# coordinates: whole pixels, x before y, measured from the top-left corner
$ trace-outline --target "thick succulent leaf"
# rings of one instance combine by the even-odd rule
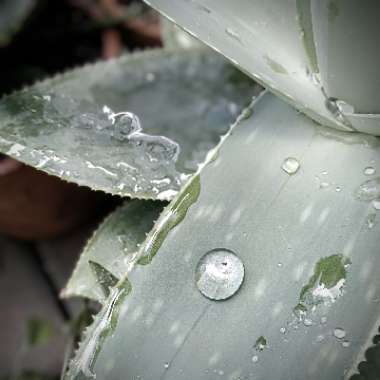
[[[2,0],[0,3],[0,47],[8,44],[11,38],[20,28],[25,19],[35,6],[36,2],[35,0]]]
[[[210,148],[218,142],[220,135],[224,134],[241,106],[254,92],[257,85],[212,52],[202,51],[190,51],[170,52],[159,50],[121,57],[110,62],[103,62],[72,71],[4,98],[0,104],[0,148],[2,152],[28,164],[72,182],[111,193],[140,198],[171,199],[190,173],[194,172]]]
[[[208,156],[208,162],[164,211],[138,254],[151,259],[136,265],[122,282],[114,290],[99,316],[87,332],[66,378],[133,379],[194,379],[237,378],[278,379],[315,379],[334,380],[343,377],[346,370],[351,374],[365,347],[372,343],[369,338],[378,326],[380,311],[379,242],[378,203],[372,201],[380,196],[379,180],[374,171],[380,167],[380,147],[377,139],[369,136],[335,131],[321,127],[271,95],[265,93],[253,107],[253,117],[246,112],[230,136],[223,141],[218,151]],[[245,267],[244,280],[240,289],[225,301],[215,301],[202,295],[200,290],[208,292],[219,278],[229,283],[235,267],[225,272],[211,261],[207,267],[201,266],[211,277],[207,283],[198,282],[198,264],[205,254],[217,249],[235,253]]]
[[[378,50],[378,39],[373,36],[379,36],[380,30],[378,19],[380,4],[377,0],[361,2],[353,0],[342,1],[336,0],[233,0],[145,0],[150,4],[207,44],[223,54],[242,69],[250,73],[254,78],[285,99],[299,109],[323,124],[346,130],[350,129],[380,135],[380,104],[378,100],[378,84],[380,57]]]
[[[135,253],[139,250],[139,246],[145,239],[148,232],[152,229],[154,222],[158,217],[164,205],[160,202],[134,200],[132,201],[127,201],[108,216],[94,234],[84,249],[73,273],[68,283],[62,293],[64,297],[77,296],[81,296],[102,302],[109,294],[109,289],[114,286],[119,279],[126,273],[134,258]]]

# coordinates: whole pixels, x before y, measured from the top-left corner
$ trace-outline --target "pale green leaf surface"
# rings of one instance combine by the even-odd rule
[[[368,0],[364,2],[333,0],[234,0],[144,0],[149,4],[190,33],[228,58],[239,67],[276,94],[321,124],[344,130],[359,131],[380,136],[380,104],[378,100],[378,82],[380,58],[378,51],[378,36],[380,32],[378,17],[380,10],[380,3],[376,0]]]
[[[322,128],[273,96],[265,93],[254,105],[253,116],[246,112],[243,119],[208,162],[165,210],[139,252],[143,257],[152,252],[150,263],[135,266],[128,274],[128,285],[124,291],[122,282],[106,303],[100,315],[89,329],[67,375],[68,379],[90,378],[111,379],[215,379],[216,375],[231,379],[255,377],[261,379],[287,379],[334,380],[341,377],[345,370],[354,369],[363,356],[362,348],[371,344],[370,340],[378,326],[380,282],[378,271],[380,257],[378,253],[380,230],[379,217],[371,202],[358,199],[356,192],[368,178],[364,173],[366,166],[380,167],[380,147],[377,139],[365,135],[345,133]],[[205,253],[216,248],[224,248],[236,253],[245,265],[245,277],[241,289],[228,300],[216,302],[204,297],[198,290],[195,281],[196,265]],[[298,171],[291,176],[281,167],[287,157],[296,157],[300,164]],[[336,328],[345,329],[345,339],[338,338],[333,334]],[[265,342],[257,350],[254,342]]]
[[[0,3],[0,47],[8,44],[12,37],[20,28],[22,24],[34,7],[37,1],[33,0],[2,0]]]
[[[106,288],[114,285],[112,278],[120,279],[127,271],[131,263],[134,259],[134,255],[138,250],[140,245],[145,239],[148,232],[152,229],[154,222],[158,217],[163,207],[161,202],[133,200],[134,201],[127,201],[108,216],[96,231],[85,247],[71,277],[62,293],[64,297],[77,296],[81,296],[102,302],[107,294]]]
[[[327,107],[326,95],[321,85],[318,81],[318,66],[315,62],[315,49],[311,21],[310,0],[289,0],[285,1],[271,0],[238,0],[233,2],[229,0],[199,0],[195,1],[179,0],[144,0],[150,5],[206,44],[227,57],[237,66],[254,77],[259,82],[297,108],[322,124],[346,130],[352,129],[343,123]]]
[[[159,50],[128,55],[108,62],[102,62],[63,74],[6,97],[0,102],[0,148],[2,152],[48,173],[56,175],[66,180],[110,193],[139,198],[171,199],[185,181],[188,175],[194,172],[210,148],[215,146],[247,99],[255,92],[256,85],[214,53],[207,51],[188,51],[172,52]],[[115,124],[109,118],[112,113],[130,111],[140,118],[142,133],[129,134],[130,125],[122,123],[122,116],[114,116]]]

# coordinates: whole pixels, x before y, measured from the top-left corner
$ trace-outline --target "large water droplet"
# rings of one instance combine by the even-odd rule
[[[346,331],[342,328],[335,328],[333,332],[333,335],[338,339],[343,339],[346,335]]]
[[[195,278],[198,289],[204,296],[213,300],[223,300],[232,296],[239,290],[244,278],[244,266],[242,262],[233,252],[226,249],[214,249],[205,254],[200,260],[197,265],[195,274]]]
[[[296,173],[299,169],[300,165],[299,161],[295,158],[293,157],[289,157],[285,159],[282,165],[282,169],[287,173],[291,175]]]

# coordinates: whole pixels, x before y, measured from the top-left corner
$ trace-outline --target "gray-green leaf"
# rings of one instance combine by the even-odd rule
[[[257,85],[210,51],[186,51],[172,52],[159,50],[128,55],[108,62],[102,62],[63,74],[6,97],[0,103],[0,150],[9,156],[69,181],[114,194],[139,198],[171,199],[213,146],[226,131],[245,101],[254,93]]]
[[[135,379],[214,379],[216,374],[230,378],[248,378],[253,372],[258,379],[285,379],[336,380],[348,367],[354,369],[354,360],[362,355],[362,347],[371,344],[367,339],[378,325],[380,282],[377,269],[380,263],[378,251],[380,224],[367,221],[378,205],[356,199],[355,190],[368,179],[363,170],[370,164],[380,168],[380,151],[377,139],[369,136],[335,131],[321,127],[270,94],[265,94],[255,103],[252,118],[247,111],[220,147],[218,155],[209,156],[208,162],[163,212],[140,250],[140,255],[152,257],[148,265],[136,265],[127,277],[129,286],[123,290],[122,282],[102,308],[102,315],[89,329],[67,377],[73,379],[84,370],[89,377]],[[226,301],[212,301],[199,291],[195,274],[200,260],[207,253],[216,250],[233,251],[245,265],[245,275],[241,288]],[[229,278],[231,270],[227,261],[225,270],[211,264],[206,270],[217,280]],[[301,300],[305,305],[297,307]]]
[[[129,266],[133,263],[135,254],[138,250],[140,245],[145,239],[148,232],[152,229],[154,222],[158,217],[163,207],[161,202],[133,200],[134,201],[128,201],[110,214],[97,230],[84,249],[73,273],[68,283],[62,293],[64,297],[77,296],[81,296],[102,302],[108,294],[108,289],[115,285],[115,280],[120,279],[128,270]]]

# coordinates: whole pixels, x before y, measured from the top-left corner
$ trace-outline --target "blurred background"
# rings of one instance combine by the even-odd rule
[[[58,379],[64,362],[69,354],[67,348],[84,325],[88,324],[90,314],[97,311],[98,305],[81,300],[63,300],[58,295],[68,279],[83,246],[103,217],[119,203],[120,199],[76,185],[67,183],[19,163],[0,154],[0,374],[0,379]],[[161,46],[161,28],[159,15],[138,0],[0,0],[0,96],[67,70],[102,59],[111,59],[129,51]]]

